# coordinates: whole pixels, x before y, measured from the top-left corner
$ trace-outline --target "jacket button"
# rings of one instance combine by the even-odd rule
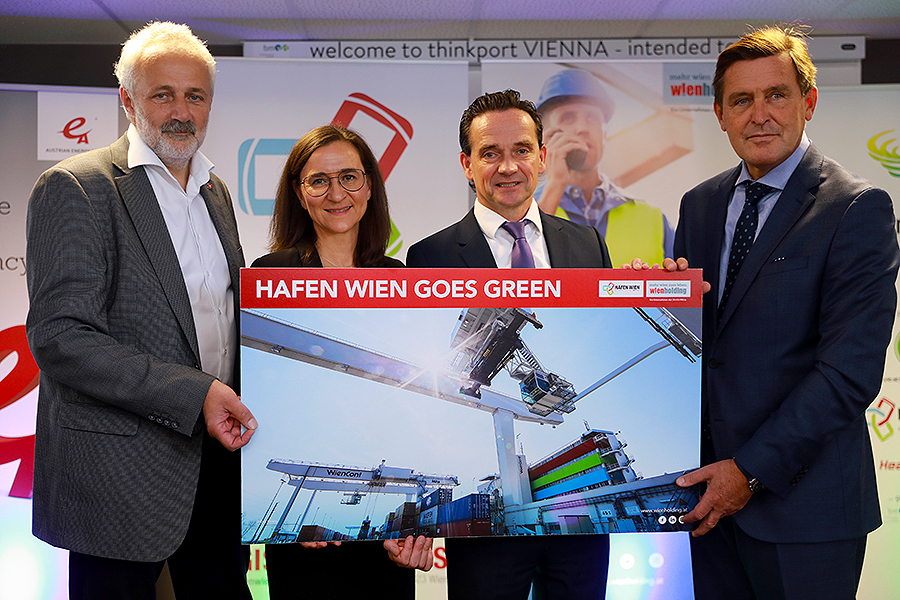
[[[178,422],[173,421],[171,424],[171,427],[174,429],[178,429],[179,427],[179,426]]]
[[[719,362],[714,358],[713,358],[708,361],[708,367],[712,369],[714,369],[718,367],[719,366]]]

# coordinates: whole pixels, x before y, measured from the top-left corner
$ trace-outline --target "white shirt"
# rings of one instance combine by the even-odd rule
[[[500,227],[508,220],[485,206],[476,200],[474,208],[474,215],[488,243],[498,268],[511,268],[511,257],[514,240],[513,236]],[[532,251],[536,268],[550,268],[549,254],[543,234],[540,210],[536,202],[532,199],[528,212],[523,220],[526,224],[525,229],[525,237]]]
[[[231,385],[237,340],[234,322],[233,293],[228,265],[221,242],[200,192],[201,186],[208,184],[213,165],[199,150],[191,160],[187,190],[183,189],[152,149],[144,143],[133,124],[127,132],[129,143],[128,168],[144,167],[160,207],[179,262],[189,297],[199,346],[202,370]]]

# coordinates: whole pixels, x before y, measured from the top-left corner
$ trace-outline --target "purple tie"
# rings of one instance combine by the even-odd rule
[[[535,268],[534,258],[530,247],[525,237],[524,232],[526,221],[512,222],[507,221],[501,227],[511,235],[514,239],[511,256],[511,268]]]

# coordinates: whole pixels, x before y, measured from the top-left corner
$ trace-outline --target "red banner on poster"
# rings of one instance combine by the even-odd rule
[[[246,308],[430,308],[456,307],[461,304],[493,307],[524,305],[536,308],[553,306],[613,308],[646,304],[676,306],[688,308],[701,306],[701,270],[671,273],[661,270],[637,271],[617,269],[540,269],[514,270],[480,269],[439,270],[427,269],[274,269],[246,269],[242,271],[241,307]]]

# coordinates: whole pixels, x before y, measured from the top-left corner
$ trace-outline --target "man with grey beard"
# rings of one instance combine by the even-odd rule
[[[152,22],[125,42],[116,70],[123,107],[131,122],[128,132],[111,146],[67,159],[41,175],[31,195],[27,224],[28,289],[31,303],[27,323],[29,346],[41,370],[36,432],[33,533],[52,545],[70,550],[69,591],[72,599],[154,599],[156,581],[167,562],[177,598],[250,599],[246,578],[249,554],[240,546],[239,457],[234,451],[248,442],[258,424],[237,394],[237,329],[239,270],[243,262],[231,200],[223,182],[210,173],[213,164],[198,151],[205,136],[215,80],[215,60],[187,26]]]

